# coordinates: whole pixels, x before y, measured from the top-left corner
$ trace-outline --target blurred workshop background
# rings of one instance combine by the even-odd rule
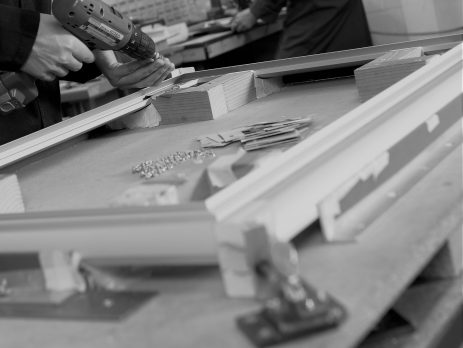
[[[242,33],[235,33],[230,30],[229,24],[234,15],[251,4],[252,0],[105,0],[108,4],[112,5],[138,25],[156,42],[158,50],[178,67],[192,67],[199,70],[271,60],[275,55],[282,30],[285,14],[285,7],[278,18],[274,23],[257,25],[250,30]],[[373,44],[378,45],[453,34],[462,31],[463,8],[461,0],[363,0]],[[63,109],[64,115],[71,116],[88,110],[131,92],[114,88],[102,77],[82,85],[68,82],[61,83]]]

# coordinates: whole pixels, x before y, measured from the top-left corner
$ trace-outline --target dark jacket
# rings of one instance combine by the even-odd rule
[[[371,39],[362,0],[255,0],[250,9],[254,15],[268,23],[276,19],[283,6],[287,5],[287,13],[277,58],[285,58],[363,47],[371,45]]]
[[[51,0],[0,0],[0,71],[18,71],[26,61],[34,44],[38,29],[40,16],[39,12],[46,13],[51,13]],[[59,81],[56,80],[52,82],[36,81],[39,97],[25,108],[6,115],[0,115],[0,145],[61,121]],[[85,65],[83,69],[76,73],[71,73],[66,76],[66,80],[84,82],[101,74],[94,64]]]

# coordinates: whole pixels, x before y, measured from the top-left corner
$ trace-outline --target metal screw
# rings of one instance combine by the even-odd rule
[[[114,305],[114,301],[110,299],[106,298],[108,299],[104,299],[103,303],[104,307],[109,308],[110,308]]]
[[[251,315],[244,318],[244,319],[247,324],[255,324],[259,322],[259,320],[258,316],[254,315]]]
[[[267,340],[273,337],[274,336],[274,332],[269,328],[267,327],[263,327],[259,329],[258,334],[259,338],[263,340]]]
[[[268,310],[276,312],[280,311],[282,306],[281,300],[279,298],[275,297],[276,298],[269,299],[265,304]]]
[[[11,294],[11,290],[8,286],[8,282],[6,278],[3,278],[0,282],[0,297],[6,297]]]
[[[308,311],[310,311],[314,310],[316,305],[315,304],[314,300],[310,298],[307,298],[305,301],[305,306]]]

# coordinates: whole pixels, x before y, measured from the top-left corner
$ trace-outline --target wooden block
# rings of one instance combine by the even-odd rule
[[[421,274],[421,277],[427,279],[438,279],[451,278],[459,276],[463,268],[463,260],[462,256],[463,242],[463,233],[460,225],[460,228],[453,232],[443,246],[437,253]]]
[[[171,91],[157,97],[153,100],[153,104],[161,116],[161,124],[165,125],[210,120],[215,119],[239,107],[248,103],[256,98],[256,91],[254,85],[254,75],[252,71],[246,71],[244,72],[227,74],[192,87]]]
[[[259,99],[277,92],[281,90],[282,89],[284,85],[283,81],[281,77],[277,77],[264,79],[256,77],[254,82],[255,84],[256,91],[256,95],[257,99]]]
[[[217,189],[221,189],[228,186],[234,182],[238,179],[233,171],[232,167],[234,163],[235,163],[247,153],[240,148],[236,153],[229,154],[227,155],[223,155],[218,158],[211,164],[207,167],[207,171],[209,178],[209,180],[213,188]]]
[[[13,174],[0,174],[0,213],[6,214],[7,213],[25,213],[25,208],[17,176]]]
[[[223,87],[228,111],[231,111],[256,99],[256,92],[254,84],[254,71],[246,71],[240,72],[227,74],[217,78],[210,82],[216,84],[221,84]]]
[[[423,50],[420,46],[414,48],[410,48],[391,51],[364,65],[354,71],[356,83],[361,100],[365,101],[369,99],[425,65],[429,57],[423,56]]]
[[[39,258],[45,282],[45,289],[53,291],[84,291],[86,288],[86,283],[79,271],[80,256],[76,253],[63,251],[54,250],[52,251],[44,251],[39,253]]]
[[[160,123],[161,118],[155,107],[150,103],[144,108],[110,122],[106,125],[110,128],[114,130],[127,129],[152,128],[158,126]]]

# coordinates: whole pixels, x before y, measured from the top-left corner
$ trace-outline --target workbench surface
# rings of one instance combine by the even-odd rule
[[[301,271],[304,278],[313,285],[327,290],[345,306],[349,317],[339,328],[293,341],[283,347],[308,347],[343,348],[356,347],[437,252],[451,233],[461,228],[461,149],[458,148],[426,177],[364,232],[356,243],[325,243],[317,226],[312,226],[296,239],[295,243],[300,252]],[[357,106],[359,102],[353,79],[347,78],[288,87],[276,94],[253,102],[228,114],[222,119],[185,125],[143,130],[115,132],[99,137],[77,142],[58,151],[49,152],[15,166],[25,198],[27,208],[32,211],[88,208],[105,206],[114,195],[140,180],[130,172],[131,166],[141,161],[175,151],[191,148],[195,136],[253,122],[313,114],[314,128],[319,129]],[[34,347],[65,348],[147,348],[220,347],[225,348],[252,347],[233,322],[237,316],[257,308],[255,300],[231,299],[225,296],[219,272],[216,267],[196,267],[180,269],[164,269],[159,272],[141,269],[136,272],[139,278],[134,284],[159,290],[160,294],[126,320],[116,323],[80,322],[67,322],[40,320],[0,320],[0,347],[17,348]],[[447,322],[455,309],[461,306],[461,279],[438,284],[438,291],[428,292],[434,296],[421,311],[426,313],[420,319],[421,328],[401,342],[402,347],[426,347],[432,339],[431,334]],[[222,149],[219,153],[226,153],[234,149]]]
[[[182,48],[182,64],[199,62],[203,62],[209,59],[214,58],[223,54],[231,51],[281,31],[283,27],[284,16],[280,16],[276,22],[263,25],[259,25],[243,33],[236,33],[229,31],[209,34],[195,38],[193,38],[183,43],[178,44],[177,46]]]
[[[248,124],[269,120],[275,120],[291,117],[303,117],[309,115],[313,118],[312,133],[359,105],[358,97],[353,78],[335,80],[287,87],[278,93],[252,102],[227,114],[216,120],[141,130],[119,131],[78,143],[38,161],[34,160],[17,171],[27,210],[35,211],[107,207],[113,198],[130,187],[142,181],[138,176],[131,173],[132,166],[149,159],[154,159],[176,152],[199,147],[199,143],[195,140],[197,136]],[[193,186],[204,166],[191,165],[187,174]],[[219,155],[237,151],[237,147],[231,146],[226,148],[214,150]],[[180,166],[179,171],[184,171]]]

